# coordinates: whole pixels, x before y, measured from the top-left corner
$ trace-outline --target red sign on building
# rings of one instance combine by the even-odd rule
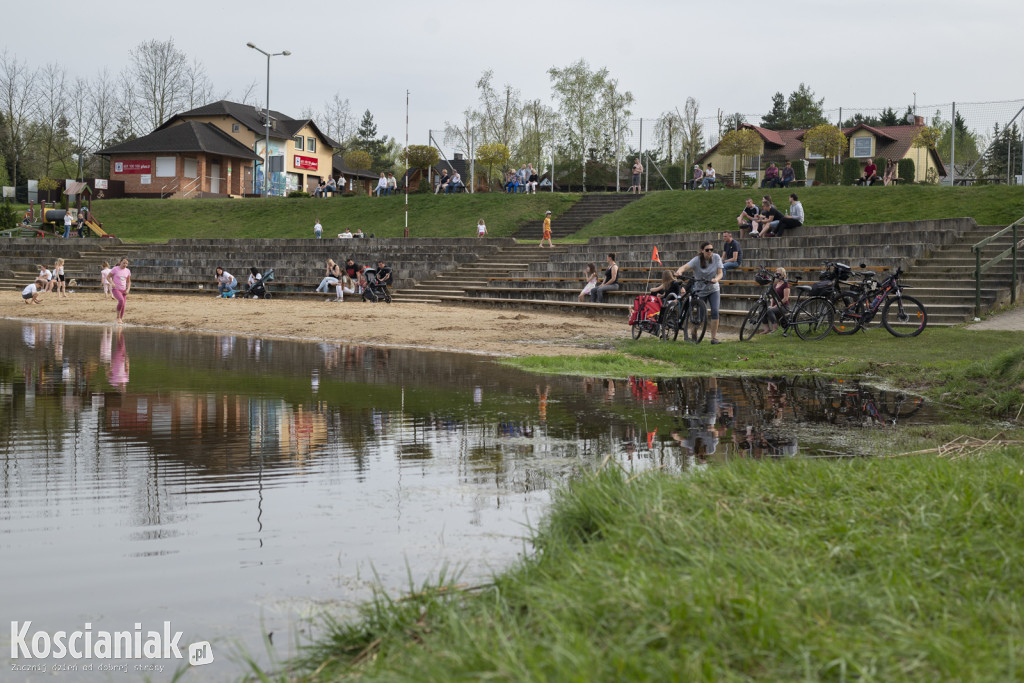
[[[299,155],[294,155],[294,167],[305,170],[318,170],[318,159],[314,157],[310,157]]]
[[[151,160],[124,160],[114,162],[114,173],[123,174],[152,174],[152,164]]]

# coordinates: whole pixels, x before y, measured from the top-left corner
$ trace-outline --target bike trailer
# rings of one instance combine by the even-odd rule
[[[633,307],[630,313],[628,324],[632,326],[644,321],[655,320],[659,316],[661,309],[661,298],[651,295],[641,295],[634,298]]]

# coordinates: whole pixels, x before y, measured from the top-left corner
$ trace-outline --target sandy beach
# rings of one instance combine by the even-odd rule
[[[214,296],[175,296],[132,292],[129,296],[125,325],[170,330],[295,339],[470,352],[496,356],[575,355],[600,352],[609,348],[609,341],[630,335],[625,320],[539,312],[423,304],[374,304],[355,299],[341,303],[327,303],[322,299],[277,299],[267,300],[221,299]],[[46,293],[40,305],[25,305],[16,291],[0,300],[1,318],[91,324],[115,324],[114,302],[97,293],[72,293],[65,299]]]

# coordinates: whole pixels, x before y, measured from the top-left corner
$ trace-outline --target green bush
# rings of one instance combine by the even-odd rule
[[[418,190],[420,193],[429,194],[433,191],[429,180],[426,175],[422,175],[419,183]]]
[[[301,198],[306,197],[306,198],[310,197],[310,193],[303,191],[291,191],[287,196],[290,198]]]
[[[853,185],[861,176],[861,169],[859,160],[851,157],[843,160],[841,171],[841,185]]]
[[[806,169],[804,160],[799,159],[792,162],[793,167],[796,180],[806,180]]]
[[[6,200],[0,203],[0,230],[15,229],[18,225],[18,217],[17,213],[9,200]]]
[[[683,172],[681,167],[676,165],[666,167],[665,172],[665,176],[668,183],[673,189],[681,189],[683,182]]]
[[[815,180],[822,185],[836,185],[838,178],[838,171],[834,162],[830,159],[818,159],[816,165]]]
[[[897,164],[898,168],[898,176],[903,183],[913,183],[915,179],[915,165],[913,159],[900,159]]]

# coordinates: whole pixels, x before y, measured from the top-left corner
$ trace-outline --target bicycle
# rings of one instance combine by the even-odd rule
[[[919,335],[927,326],[927,312],[923,305],[915,298],[903,293],[903,289],[910,287],[900,283],[899,278],[902,274],[902,268],[898,267],[881,283],[876,282],[873,271],[861,275],[861,283],[854,283],[850,291],[856,297],[854,301],[838,311],[835,325],[837,333],[845,335],[852,334],[868,325],[880,308],[882,324],[889,333],[897,337],[911,337]]]
[[[707,284],[711,283],[710,279],[700,279],[691,277],[675,278],[687,283],[681,297],[673,299],[663,308],[661,339],[675,341],[681,328],[684,333],[684,340],[694,344],[700,344],[705,334],[708,322],[708,314],[707,307],[701,295],[696,292],[695,284],[699,282]]]
[[[793,329],[802,340],[820,341],[831,332],[835,319],[835,308],[827,298],[820,296],[812,296],[798,302],[790,311],[786,312],[780,317],[779,324],[783,329],[783,337],[788,336],[789,329]],[[748,341],[754,337],[768,320],[768,310],[773,307],[787,311],[775,289],[774,282],[781,277],[774,273],[770,273],[763,265],[754,278],[757,283],[766,286],[759,298],[751,307],[741,327],[740,334],[741,341]],[[795,284],[794,288],[804,292],[810,292],[810,286]],[[796,279],[791,277],[790,282],[795,283]]]

